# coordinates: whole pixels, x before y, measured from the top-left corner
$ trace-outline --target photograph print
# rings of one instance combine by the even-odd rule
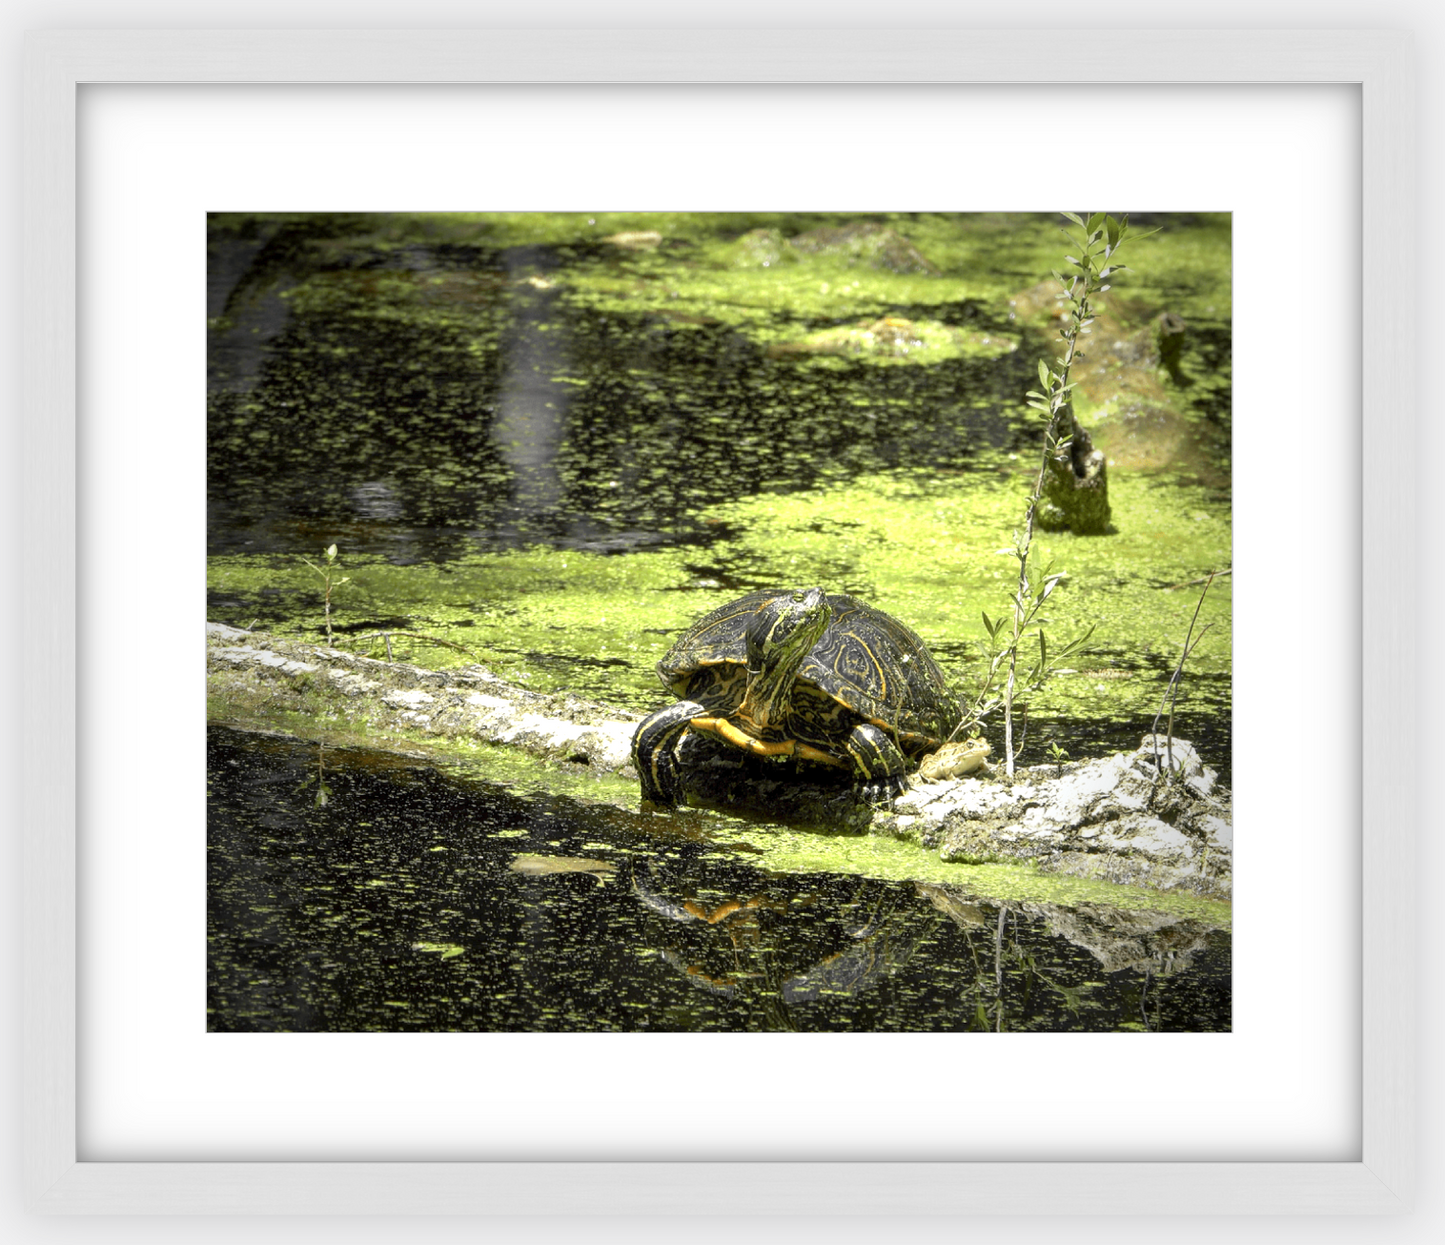
[[[1231,1029],[1232,222],[1229,213],[1039,212],[224,213],[207,218],[207,1027],[210,1032],[927,1031],[1207,1032]]]

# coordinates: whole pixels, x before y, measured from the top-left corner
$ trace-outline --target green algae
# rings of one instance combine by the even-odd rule
[[[506,679],[542,692],[567,691],[641,711],[657,706],[664,694],[652,669],[676,636],[697,617],[738,593],[723,580],[851,592],[902,618],[925,638],[961,691],[971,691],[983,669],[981,613],[1004,614],[1016,567],[1009,550],[1026,488],[1021,463],[1001,459],[1003,473],[950,478],[904,471],[875,475],[801,494],[770,494],[703,511],[702,520],[736,534],[711,545],[702,564],[696,550],[667,549],[608,555],[539,547],[408,566],[342,553],[348,583],[334,594],[332,608],[338,646],[363,655],[392,657],[439,669],[481,663]],[[1212,491],[1169,477],[1122,475],[1111,489],[1117,533],[1104,539],[1055,534],[1035,538],[1041,562],[1065,574],[1050,615],[1057,640],[1095,627],[1089,648],[1032,700],[1035,716],[1133,718],[1155,711],[1197,602],[1203,577],[1231,563],[1229,514]],[[320,627],[320,597],[313,572],[297,559],[230,555],[209,560],[209,590],[237,601],[219,620],[247,624],[251,610],[267,611],[270,630],[316,636]],[[1230,670],[1231,580],[1218,578],[1204,601],[1200,625],[1212,628],[1188,663],[1191,678],[1226,680]],[[438,648],[404,633],[429,633],[459,647]],[[346,634],[354,618],[393,620]]]
[[[823,585],[854,593],[905,619],[930,643],[959,687],[967,690],[983,666],[981,613],[1004,614],[1016,571],[1011,538],[1022,508],[1023,482],[1015,476],[950,481],[916,473],[898,473],[804,494],[753,499],[713,512],[740,535],[714,550],[719,565],[771,563],[782,585]],[[1132,716],[1157,708],[1164,668],[1177,654],[1200,594],[1198,580],[1231,564],[1229,515],[1210,491],[1175,480],[1125,476],[1110,490],[1118,532],[1104,539],[1051,533],[1034,538],[1039,562],[1066,574],[1049,613],[1059,639],[1095,627],[1094,639],[1069,674],[1061,675],[1035,698],[1035,712],[1083,716]],[[1231,580],[1220,578],[1205,599],[1200,622],[1214,629],[1189,661],[1192,675],[1227,677],[1230,670]]]
[[[430,942],[423,941],[412,944],[412,949],[420,952],[439,955],[442,960],[457,958],[466,954],[466,948],[457,944]]]
[[[1220,928],[1230,926],[1232,906],[1183,891],[1161,892],[1044,872],[1031,865],[995,864],[970,865],[940,861],[935,853],[921,851],[913,844],[877,835],[854,836],[828,835],[779,827],[762,830],[735,829],[735,834],[761,853],[746,858],[779,873],[827,872],[896,881],[932,882],[959,887],[998,903],[1091,904],[1133,911],[1156,911],[1206,920]]]
[[[333,623],[340,629],[353,617],[393,619],[390,631],[430,631],[462,646],[465,651],[432,647],[405,634],[391,638],[392,657],[438,668],[452,668],[480,662],[502,677],[537,691],[574,690],[585,696],[631,703],[642,688],[618,697],[619,674],[632,669],[649,650],[643,632],[670,622],[649,617],[645,601],[673,586],[684,572],[680,553],[609,556],[534,547],[522,550],[471,556],[450,563],[397,566],[378,558],[342,557],[350,583],[333,599]],[[319,599],[308,569],[272,555],[211,558],[208,588],[244,602],[226,611],[233,620],[247,613],[247,603],[269,611],[269,629],[296,634],[316,634],[312,604]],[[385,628],[367,627],[354,638],[339,630],[336,644],[358,654],[386,657]]]

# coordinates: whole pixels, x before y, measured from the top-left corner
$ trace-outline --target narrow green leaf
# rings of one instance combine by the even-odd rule
[[[1061,214],[1066,218],[1075,224],[1084,227],[1084,221],[1079,216],[1069,212],[1062,212]]]

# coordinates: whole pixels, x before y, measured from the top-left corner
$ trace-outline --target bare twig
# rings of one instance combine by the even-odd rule
[[[397,630],[381,631],[342,638],[350,642],[379,638],[383,638],[386,644],[388,655],[388,660],[392,660],[390,636],[398,636],[453,649],[473,658],[480,664],[480,658],[474,651],[458,643],[421,633]]]
[[[1164,587],[1161,591],[1171,591],[1186,587],[1198,585],[1202,583],[1206,584],[1216,578],[1232,575],[1232,567],[1228,567],[1216,572],[1212,572],[1207,576]]]
[[[1217,574],[1212,571],[1204,580],[1204,584],[1188,629],[1180,658],[1166,688],[1160,707],[1151,727],[1151,734],[1155,767],[1158,768],[1157,729],[1159,718],[1163,716],[1166,702],[1169,712],[1166,730],[1166,772],[1173,773],[1172,744],[1172,726],[1178,687],[1187,658],[1213,624],[1207,624],[1201,631],[1198,639],[1191,642],[1193,631],[1209,588]]]

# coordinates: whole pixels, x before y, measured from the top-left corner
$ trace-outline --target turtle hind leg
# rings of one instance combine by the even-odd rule
[[[908,762],[890,736],[879,728],[867,723],[861,723],[853,729],[844,744],[846,750],[853,763],[855,790],[860,799],[871,804],[889,804],[904,788]]]
[[[676,746],[693,718],[708,713],[704,705],[693,701],[679,701],[644,718],[634,733],[632,741],[632,759],[641,780],[641,797],[644,803],[660,808],[673,808],[685,802],[681,768],[677,760]]]

